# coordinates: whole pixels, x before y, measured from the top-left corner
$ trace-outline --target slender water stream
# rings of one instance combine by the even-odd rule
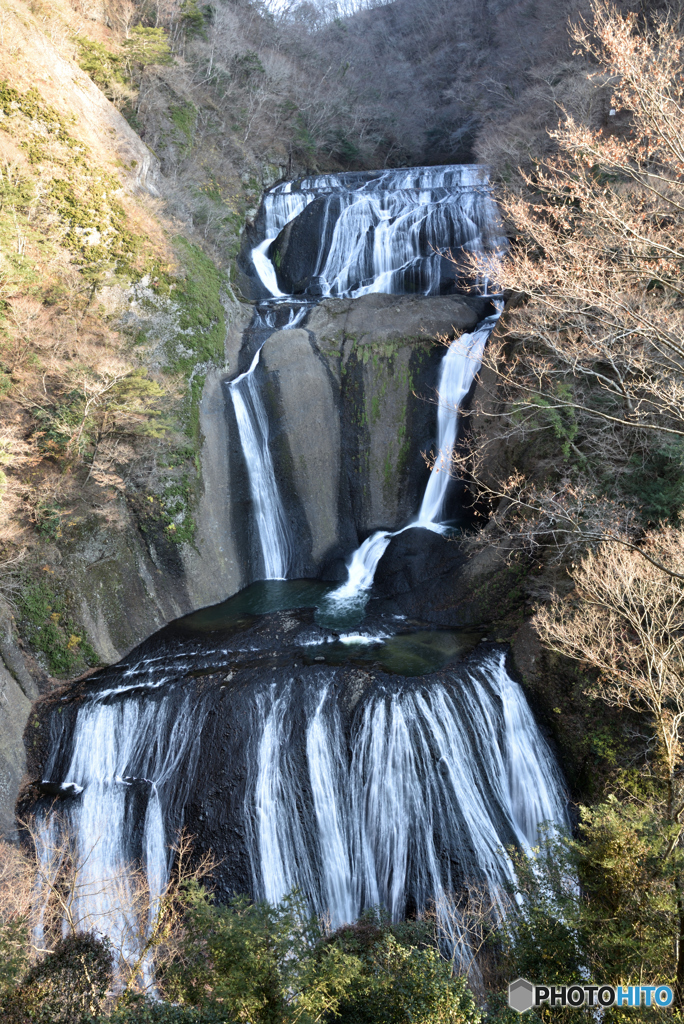
[[[330,606],[352,607],[364,603],[372,586],[377,567],[392,539],[406,530],[419,527],[443,533],[442,518],[448,488],[451,481],[451,463],[458,432],[458,416],[461,405],[468,393],[480,367],[485,345],[498,319],[499,313],[484,320],[473,333],[465,334],[451,343],[441,365],[438,389],[438,429],[435,462],[416,519],[397,531],[377,531],[364,541],[352,555],[348,564],[348,579],[328,598]]]
[[[292,559],[293,540],[278,488],[269,442],[269,423],[256,375],[261,351],[259,347],[248,370],[228,383],[228,393],[233,405],[242,449],[245,460],[254,511],[255,523],[261,551],[262,563],[260,579],[285,579]],[[289,318],[281,329],[294,329],[306,315],[307,306],[289,310]],[[259,313],[268,328],[267,316]]]

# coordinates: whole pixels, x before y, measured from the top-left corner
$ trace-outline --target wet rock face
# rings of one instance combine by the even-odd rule
[[[304,329],[275,332],[264,345],[262,356],[264,370],[276,380],[278,416],[274,417],[274,442],[287,447],[286,451],[278,450],[276,462],[281,467],[289,465],[292,471],[289,483],[304,511],[311,539],[310,565],[298,565],[300,575],[312,575],[321,564],[329,551],[352,539],[351,530],[345,530],[339,516],[341,425],[335,383]]]
[[[240,893],[275,903],[296,886],[317,913],[329,915],[332,929],[358,918],[365,907],[383,905],[397,919],[428,906],[436,894],[456,892],[465,881],[507,878],[506,862],[495,851],[531,838],[529,793],[537,795],[533,821],[564,820],[563,784],[551,755],[543,745],[520,690],[506,672],[504,651],[459,633],[411,628],[393,635],[388,615],[381,634],[361,636],[317,626],[311,609],[299,608],[259,615],[234,601],[232,606],[196,614],[167,627],[120,664],[38,702],[26,736],[32,782],[19,803],[24,814],[44,810],[44,841],[66,828],[75,833],[95,879],[114,865],[142,864],[152,885],[164,872],[168,846],[183,826],[192,836],[195,857],[211,852],[218,861],[209,883],[221,903]],[[528,773],[524,784],[514,784],[522,759]],[[106,827],[107,843],[97,846]]]
[[[79,801],[83,794],[69,778],[80,709],[99,693],[104,707],[136,703],[142,717],[147,706],[163,740],[182,714],[191,715],[184,728],[201,736],[196,758],[177,768],[188,775],[189,788],[184,808],[174,810],[170,794],[180,783],[176,774],[167,778],[161,801],[168,799],[169,833],[184,825],[193,837],[196,855],[211,850],[221,863],[212,876],[219,899],[254,891],[245,814],[246,787],[253,778],[256,753],[253,737],[259,726],[260,705],[255,696],[286,680],[303,691],[324,674],[341,694],[341,707],[350,711],[377,674],[357,667],[332,668],[319,664],[318,645],[330,639],[330,631],[315,625],[312,610],[300,609],[262,615],[238,614],[224,620],[221,628],[198,628],[197,616],[190,616],[157,632],[119,664],[52,693],[36,703],[27,729],[28,771],[16,810],[21,816],[50,808],[54,801]],[[150,797],[150,779],[122,774],[118,784],[126,794],[125,828],[130,856],[141,857],[146,808]],[[0,735],[0,770],[2,774],[4,750]]]
[[[278,489],[296,543],[289,576],[345,579],[345,561],[363,538],[374,529],[396,529],[408,521],[418,507],[429,475],[421,453],[433,447],[436,425],[435,390],[445,349],[438,341],[473,328],[488,310],[488,301],[478,298],[393,296],[377,294],[355,299],[328,299],[313,308],[300,328],[274,330],[266,339],[245,334],[245,357],[239,365],[246,370],[259,346],[264,343],[255,375],[268,417],[270,450]],[[230,452],[226,497],[213,499],[216,523],[233,523],[226,544],[234,554],[232,564],[240,563],[243,582],[253,579],[260,559],[245,457],[239,442],[237,424],[228,399],[227,446]],[[218,440],[217,419],[202,426]],[[234,588],[234,575],[223,573],[221,577]]]
[[[320,196],[284,227],[269,249],[269,257],[275,266],[279,288],[286,294],[295,295],[308,294],[316,296],[315,274],[322,255],[329,249],[335,222],[339,216],[341,208],[338,197]]]
[[[2,696],[3,710],[0,719],[0,837],[11,839],[15,833],[14,806],[26,765],[26,756],[22,740],[22,735],[31,707],[30,701],[6,667],[0,657],[0,692]]]
[[[457,544],[430,530],[418,528],[407,530],[393,538],[380,561],[374,578],[374,595],[379,598],[391,598],[407,594],[445,576],[453,577],[465,562],[465,556]]]

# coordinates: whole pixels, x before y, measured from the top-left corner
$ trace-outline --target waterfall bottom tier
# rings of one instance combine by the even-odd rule
[[[141,860],[158,892],[169,865],[160,850],[182,823],[195,835],[197,853],[211,849],[222,862],[214,873],[219,899],[243,892],[275,902],[296,886],[333,928],[357,918],[366,907],[384,905],[395,920],[428,907],[471,881],[497,888],[512,876],[506,847],[534,845],[542,822],[565,823],[564,786],[554,758],[539,732],[519,686],[506,673],[503,653],[493,652],[451,670],[412,680],[349,667],[256,668],[168,682],[154,690],[91,697],[52,716],[53,754],[44,777],[84,788],[60,817],[78,837],[79,848],[88,854],[89,873],[112,873],[116,866]],[[85,925],[108,931],[107,909],[85,899],[79,910]],[[37,809],[47,837],[54,826],[54,811],[40,801]],[[98,830],[96,808],[107,804],[107,833]],[[135,743],[116,722],[136,720]]]

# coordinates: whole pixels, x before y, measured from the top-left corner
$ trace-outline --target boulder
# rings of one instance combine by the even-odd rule
[[[286,436],[292,473],[291,483],[303,508],[312,538],[311,557],[317,565],[340,542],[338,513],[340,470],[340,418],[331,378],[323,361],[313,347],[306,331],[296,329],[274,333],[264,345],[262,352],[262,365],[267,374],[275,376],[278,387],[278,404],[281,414],[275,421]]]
[[[421,453],[433,447],[436,423],[434,399],[441,361],[446,351],[437,338],[454,336],[473,329],[488,310],[487,300],[462,297],[422,297],[375,294],[356,299],[326,299],[313,310],[306,324],[323,359],[340,386],[340,411],[342,426],[342,514],[350,516],[360,537],[378,529],[397,529],[416,513],[429,476]]]
[[[392,539],[377,567],[374,584],[374,596],[388,598],[408,593],[422,587],[427,583],[447,575],[454,576],[465,563],[465,556],[458,545],[439,534],[424,528],[416,527],[404,531]]]

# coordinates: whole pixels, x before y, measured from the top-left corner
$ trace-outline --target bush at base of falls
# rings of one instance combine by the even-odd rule
[[[0,1000],[0,1011],[5,1024],[81,1024],[94,1019],[104,1006],[112,982],[113,956],[108,944],[91,933],[68,935],[58,943],[53,952],[39,960],[25,975],[20,984],[6,991]]]
[[[451,964],[445,960],[436,949],[402,945],[391,932],[384,932],[378,940],[358,958],[363,965],[360,973],[351,984],[349,996],[341,1001],[335,1019],[342,1024],[393,1024],[408,1021],[429,1024],[477,1024],[482,1018],[464,977],[451,977]]]
[[[128,1004],[119,1007],[109,1016],[100,1020],[97,1024],[233,1024],[223,1012],[216,1012],[208,1008],[200,1009],[193,1007],[179,1006],[164,1002],[154,1001],[147,999],[133,999]]]
[[[424,926],[407,924],[393,927],[374,915],[366,915],[358,925],[343,929],[326,939],[317,920],[309,916],[304,899],[295,891],[276,906],[238,896],[230,906],[216,906],[202,887],[189,887],[189,913],[180,958],[161,981],[168,996],[178,1002],[222,1010],[227,1019],[248,1020],[253,1024],[286,1024],[289,1020],[309,1024],[314,1021],[337,1021],[343,1024],[476,1024],[483,1019],[463,978],[451,978],[451,966],[434,947],[427,945]]]

